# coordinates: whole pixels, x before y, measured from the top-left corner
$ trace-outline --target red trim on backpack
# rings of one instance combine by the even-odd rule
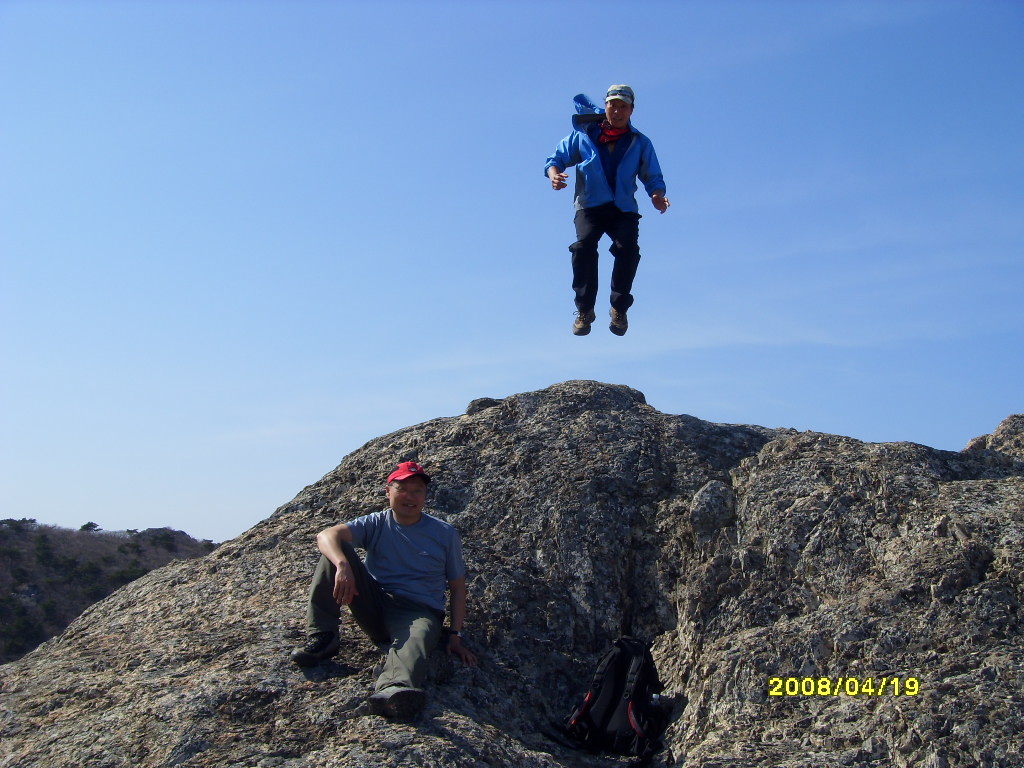
[[[584,701],[579,710],[575,718],[569,723],[569,727],[574,726],[587,709],[592,697],[593,693],[589,690]]]
[[[630,701],[627,708],[627,714],[628,720],[631,726],[636,733],[643,738],[647,738],[646,735],[638,724],[633,713],[633,702]]]

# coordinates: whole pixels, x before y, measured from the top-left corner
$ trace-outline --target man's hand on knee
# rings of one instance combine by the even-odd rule
[[[359,594],[356,588],[354,574],[350,565],[346,560],[342,560],[338,567],[337,565],[333,595],[339,606],[346,606],[350,604],[355,596]]]

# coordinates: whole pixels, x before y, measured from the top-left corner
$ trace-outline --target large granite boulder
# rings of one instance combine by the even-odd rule
[[[1024,745],[1024,643],[1021,636],[1024,521],[1024,417],[1015,416],[958,454],[907,443],[869,444],[834,435],[716,424],[658,412],[628,387],[576,381],[502,399],[476,399],[464,415],[433,420],[374,439],[263,522],[201,560],[174,563],[134,582],[85,612],[67,631],[17,662],[0,667],[0,768],[208,766],[444,766],[624,766],[624,759],[573,752],[547,735],[585,687],[597,657],[618,634],[633,633],[652,641],[672,719],[656,765],[716,767],[919,766],[1019,766]],[[435,478],[429,509],[461,530],[469,571],[468,641],[482,658],[479,668],[467,668],[438,651],[432,660],[429,704],[418,722],[400,725],[369,714],[365,702],[379,657],[347,616],[342,625],[342,652],[334,662],[304,671],[289,664],[288,650],[302,639],[305,590],[317,557],[313,537],[320,528],[384,507],[383,479],[397,461],[416,458]]]

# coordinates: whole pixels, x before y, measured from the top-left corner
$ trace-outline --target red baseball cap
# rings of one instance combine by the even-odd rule
[[[387,484],[397,480],[403,480],[413,476],[421,476],[426,483],[430,483],[431,479],[418,463],[412,461],[400,462],[396,469],[387,477]]]

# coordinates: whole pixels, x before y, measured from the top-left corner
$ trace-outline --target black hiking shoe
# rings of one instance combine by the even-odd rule
[[[623,336],[626,332],[628,328],[628,324],[627,315],[625,310],[620,311],[612,307],[610,310],[611,321],[609,328],[612,333],[618,336]]]
[[[588,310],[579,310],[576,318],[573,324],[572,329],[573,335],[582,336],[589,334],[591,330],[591,325],[596,318],[596,315],[592,308]]]
[[[396,720],[405,721],[413,719],[422,709],[426,700],[426,693],[419,688],[391,686],[371,695],[368,700],[372,712]]]
[[[291,654],[291,660],[296,664],[304,667],[316,665],[334,656],[339,649],[340,641],[337,633],[329,632],[317,632],[309,635],[304,645],[293,650]]]

